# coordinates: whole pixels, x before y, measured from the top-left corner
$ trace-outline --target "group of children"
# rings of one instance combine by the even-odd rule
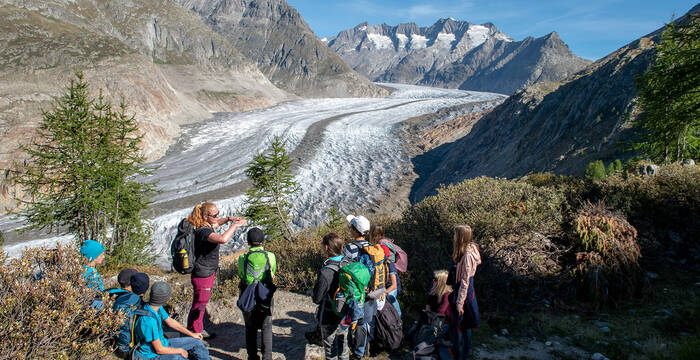
[[[140,359],[174,360],[190,358],[200,360],[210,359],[208,351],[202,342],[202,335],[191,331],[169,316],[162,306],[170,299],[172,292],[170,285],[166,282],[159,281],[151,284],[149,276],[134,269],[124,269],[118,274],[117,278],[120,288],[106,290],[113,298],[112,306],[115,311],[122,311],[125,316],[124,324],[119,329],[117,339],[117,355],[126,358],[130,356]],[[86,240],[82,245],[80,251],[87,263],[84,267],[83,278],[87,287],[99,293],[105,290],[102,276],[95,267],[103,262],[105,249],[98,241]],[[165,337],[164,326],[180,333],[184,337]],[[100,311],[105,306],[97,297],[92,307]],[[148,291],[148,301],[143,300]],[[141,316],[134,316],[135,312]]]
[[[347,244],[338,234],[328,233],[321,239],[321,249],[327,258],[318,274],[312,295],[313,302],[319,305],[317,317],[326,359],[362,358],[367,354],[368,345],[375,335],[378,312],[391,312],[400,322],[401,310],[397,298],[401,288],[398,271],[406,271],[406,253],[385,236],[382,226],[371,226],[366,217],[350,215],[346,217],[352,238]],[[114,298],[113,307],[127,315],[118,340],[120,355],[125,356],[132,352],[134,358],[167,360],[174,359],[209,359],[208,351],[202,340],[214,336],[203,331],[202,318],[211,293],[219,258],[219,245],[229,241],[235,229],[245,224],[245,219],[232,217],[220,219],[218,210],[213,203],[197,205],[187,220],[196,226],[196,257],[192,279],[194,298],[186,327],[170,317],[163,307],[173,293],[166,281],[151,284],[147,302],[143,299],[149,287],[149,275],[125,268],[118,276],[120,288],[107,290]],[[478,311],[474,289],[474,274],[481,261],[477,246],[472,241],[471,228],[462,225],[455,228],[453,257],[455,264],[450,278],[447,271],[437,271],[431,288],[427,309],[445,315],[444,332],[451,345],[441,358],[467,358],[471,341],[471,328],[478,326]],[[277,268],[276,255],[263,249],[264,233],[258,228],[250,228],[247,233],[249,251],[238,259],[241,293],[238,306],[242,309],[246,330],[246,348],[249,359],[259,359],[258,349],[266,360],[272,360],[272,316],[274,288],[273,278]],[[80,250],[85,259],[83,278],[88,287],[98,292],[105,291],[102,277],[95,267],[104,260],[104,247],[98,242],[86,239]],[[212,229],[226,222],[234,223],[222,236]],[[184,336],[175,338],[164,335],[164,325]],[[251,287],[253,306],[242,304]],[[92,308],[100,309],[105,305],[97,298]],[[262,344],[258,347],[257,332],[262,331]]]
[[[371,226],[366,217],[349,215],[347,219],[352,238],[347,244],[335,233],[326,234],[321,241],[321,249],[327,258],[319,271],[312,295],[313,302],[319,305],[317,316],[326,359],[357,359],[367,355],[367,344],[374,338],[378,312],[388,305],[393,306],[400,318],[401,312],[397,297],[401,287],[396,265],[406,270],[405,253],[389,239],[385,238],[383,228],[379,226]],[[481,260],[478,248],[474,242],[471,227],[459,224],[454,230],[452,258],[456,264],[449,270],[439,270],[435,272],[427,300],[426,310],[443,316],[445,320],[441,326],[439,344],[429,358],[450,359],[468,359],[471,343],[471,329],[479,326],[479,315],[474,288],[474,275]],[[357,255],[373,246],[381,246],[386,256],[386,272],[385,285],[380,293],[372,293],[371,280],[359,298],[347,293],[346,305],[341,309],[338,305],[338,291],[346,290],[342,284],[345,277],[350,277],[351,270],[344,271],[349,262],[357,262]],[[375,268],[373,272],[381,271]]]

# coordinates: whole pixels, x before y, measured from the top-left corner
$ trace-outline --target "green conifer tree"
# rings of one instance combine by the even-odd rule
[[[593,162],[589,163],[585,171],[585,177],[594,180],[603,181],[606,177],[606,171],[605,166],[601,159]]]
[[[51,111],[45,111],[36,136],[30,143],[21,145],[20,149],[29,155],[24,165],[15,164],[11,179],[22,187],[27,197],[18,200],[26,206],[21,213],[28,221],[30,229],[63,229],[76,235],[78,243],[90,238],[102,242],[107,249],[109,262],[148,263],[151,257],[146,251],[150,241],[150,229],[140,216],[141,211],[146,209],[155,185],[136,182],[133,176],[151,174],[141,164],[145,161],[139,152],[138,145],[141,140],[134,116],[127,115],[127,106],[123,102],[116,110],[101,94],[96,98],[92,98],[87,90],[89,86],[82,74],[78,73],[63,95],[58,98]]]
[[[289,215],[291,208],[290,197],[298,191],[298,185],[295,181],[291,169],[292,161],[284,148],[285,142],[281,140],[279,136],[275,136],[270,143],[269,148],[255,156],[246,169],[246,174],[252,182],[252,186],[246,191],[247,198],[245,216],[265,228],[268,235],[274,238],[283,238],[289,241],[293,241],[293,233],[290,226]]]
[[[639,102],[644,112],[636,124],[641,130],[642,141],[634,146],[653,161],[667,163],[692,158],[697,158],[700,154],[700,18],[691,15],[689,20],[683,25],[668,24],[657,49],[657,54],[654,65],[643,75],[636,79],[639,90]]]

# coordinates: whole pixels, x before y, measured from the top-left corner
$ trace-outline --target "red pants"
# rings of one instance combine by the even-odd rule
[[[209,302],[216,272],[209,277],[203,278],[192,277],[191,280],[194,290],[193,302],[192,307],[189,313],[187,323],[187,327],[191,332],[199,333],[203,331],[203,318],[206,310],[206,306]]]

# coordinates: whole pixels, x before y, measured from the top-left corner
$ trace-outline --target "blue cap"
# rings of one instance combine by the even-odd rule
[[[102,254],[105,250],[102,244],[96,241],[92,240],[86,240],[82,245],[80,249],[80,253],[90,261],[94,260]]]

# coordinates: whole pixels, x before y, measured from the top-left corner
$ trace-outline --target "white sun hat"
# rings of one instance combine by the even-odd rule
[[[370,230],[370,223],[368,219],[363,216],[361,216],[347,215],[346,220],[357,230],[362,234],[364,234]]]

